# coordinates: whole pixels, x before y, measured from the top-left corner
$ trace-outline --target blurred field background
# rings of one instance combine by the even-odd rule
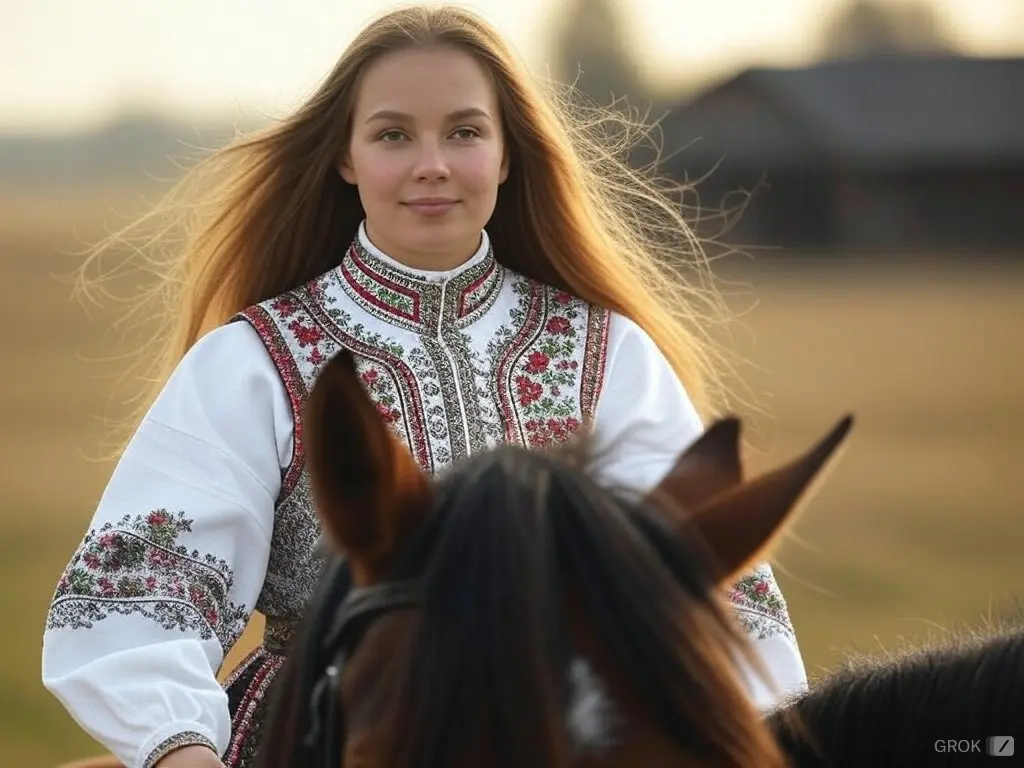
[[[567,0],[558,50],[563,67],[585,64],[580,87],[600,101],[611,90],[674,112],[665,129],[670,150],[701,138],[666,169],[680,178],[700,176],[727,154],[707,183],[712,202],[766,173],[768,184],[732,232],[733,241],[772,248],[722,262],[727,299],[740,316],[729,341],[745,364],[739,372],[762,409],[745,409],[750,466],[758,472],[804,449],[847,411],[858,418],[847,449],[776,552],[775,561],[811,675],[820,675],[850,650],[873,652],[939,639],[947,632],[1019,615],[1018,600],[1024,597],[1024,439],[1024,217],[1024,143],[1017,94],[1024,60],[1004,57],[1024,51],[1024,38],[982,45],[1020,15],[990,25],[973,12],[1012,4],[916,0],[829,2],[833,14],[823,21],[794,0],[789,23],[816,31],[818,42],[757,49],[769,19],[749,23],[688,9],[687,29],[726,30],[735,44],[703,55],[687,77],[656,81],[643,47],[617,38],[623,6],[607,0]],[[24,127],[13,81],[0,72],[0,112],[13,126],[0,131],[0,332],[6,365],[0,383],[0,459],[6,471],[0,490],[0,602],[5,618],[4,654],[0,658],[0,735],[5,765],[40,768],[100,750],[40,686],[40,643],[47,604],[61,570],[81,537],[111,470],[108,439],[136,382],[120,379],[138,334],[123,337],[111,308],[96,308],[73,297],[71,279],[83,248],[121,223],[156,192],[148,177],[169,175],[166,152],[193,139],[189,112],[135,110],[55,135],[51,126]],[[151,29],[121,9],[103,18],[123,36]],[[324,61],[293,77],[309,82],[341,46],[321,40]],[[224,669],[258,639],[258,616]],[[137,287],[141,275],[128,273],[113,286],[120,296]],[[644,0],[649,11],[678,12],[654,0]],[[737,53],[740,39],[752,41],[745,59]],[[52,108],[73,93],[54,90]],[[382,3],[365,2],[360,11],[379,11]],[[532,26],[515,40],[529,42]],[[204,29],[219,22],[203,15]],[[273,23],[263,33],[277,40]]]

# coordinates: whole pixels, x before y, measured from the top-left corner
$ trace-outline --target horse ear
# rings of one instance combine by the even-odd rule
[[[712,497],[741,483],[743,479],[739,442],[741,425],[738,418],[730,417],[715,422],[681,455],[677,462],[649,496],[669,499],[682,510],[693,510],[707,503]]]
[[[721,582],[728,582],[758,560],[794,513],[801,498],[807,498],[808,489],[846,438],[853,424],[852,415],[842,419],[827,435],[805,454],[788,464],[752,481],[740,483],[715,495],[702,505],[693,510],[690,520],[709,547],[719,570],[717,574]]]
[[[328,540],[348,557],[356,582],[374,580],[402,539],[417,525],[430,507],[431,493],[429,481],[407,450],[387,427],[359,378],[354,357],[348,350],[342,350],[326,364],[307,399],[303,415],[306,460],[313,498]]]

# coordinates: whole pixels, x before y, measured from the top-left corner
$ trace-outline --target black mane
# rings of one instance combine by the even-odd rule
[[[810,693],[797,700],[787,709],[787,720],[775,715],[769,722],[794,767],[862,768],[892,766],[967,766],[989,764],[986,738],[1019,734],[1024,720],[1024,632],[1019,626],[953,636],[945,645],[914,649],[898,656],[877,658],[853,657],[813,686]],[[809,736],[803,735],[790,725],[795,713]],[[948,742],[958,742],[957,750],[971,750],[951,752]]]

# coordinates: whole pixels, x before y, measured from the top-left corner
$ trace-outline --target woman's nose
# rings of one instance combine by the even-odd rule
[[[436,180],[446,178],[449,174],[448,164],[442,148],[437,141],[422,141],[419,146],[415,170],[416,177],[425,180]]]

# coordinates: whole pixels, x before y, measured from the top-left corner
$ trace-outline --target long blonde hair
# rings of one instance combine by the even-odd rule
[[[726,405],[725,356],[708,329],[726,317],[725,305],[711,283],[709,264],[668,184],[631,166],[627,159],[629,131],[610,140],[608,126],[633,127],[618,110],[582,110],[569,89],[545,97],[496,30],[472,13],[459,8],[415,6],[387,13],[358,34],[315,94],[288,119],[238,140],[197,163],[155,209],[92,249],[86,267],[106,249],[155,225],[136,252],[151,261],[158,280],[143,301],[159,296],[164,304],[156,347],[146,344],[146,360],[156,367],[145,408],[184,355],[200,337],[249,306],[302,285],[338,264],[364,215],[356,188],[341,180],[336,166],[349,141],[353,106],[362,75],[371,63],[389,52],[412,47],[448,45],[468,52],[484,65],[496,84],[510,160],[510,172],[487,228],[498,261],[517,272],[623,314],[643,328],[662,351],[705,419],[718,414]],[[158,247],[170,248],[159,258]]]

